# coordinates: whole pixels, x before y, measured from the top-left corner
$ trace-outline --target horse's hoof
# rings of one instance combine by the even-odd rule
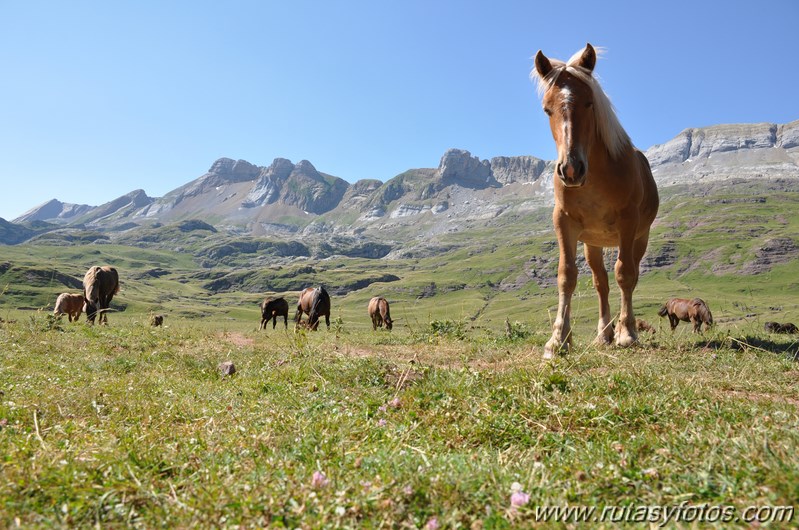
[[[605,346],[609,345],[613,343],[613,335],[609,336],[601,334],[599,334],[594,341],[594,344],[598,346]]]
[[[619,347],[627,348],[638,342],[637,336],[626,334],[619,334],[616,340],[616,345]]]
[[[564,354],[568,353],[569,349],[569,342],[563,343],[552,338],[545,346],[543,357],[544,360],[550,360],[554,358],[556,354]]]

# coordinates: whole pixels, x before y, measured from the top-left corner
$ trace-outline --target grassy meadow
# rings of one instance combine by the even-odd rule
[[[629,350],[594,346],[596,300],[589,273],[580,276],[573,309],[574,350],[547,363],[541,358],[558,298],[554,286],[522,274],[534,270],[538,279],[555,275],[553,236],[540,213],[526,224],[489,225],[482,233],[449,235],[439,242],[452,247],[448,253],[393,260],[346,258],[275,260],[263,255],[234,255],[215,267],[196,257],[204,239],[140,249],[118,244],[31,244],[2,247],[0,270],[0,527],[32,528],[526,528],[575,527],[579,523],[547,521],[536,510],[543,506],[722,506],[735,508],[799,505],[799,336],[766,334],[764,321],[799,322],[797,259],[768,264],[763,273],[742,275],[748,263],[757,262],[764,239],[799,234],[798,194],[789,192],[758,202],[675,193],[665,199],[652,234],[649,254],[670,256],[670,264],[645,271],[635,295],[637,315],[656,327]],[[258,304],[266,295],[286,293],[293,307],[297,284],[356,285],[366,277],[372,283],[333,297],[331,330],[258,329]],[[60,291],[80,291],[80,280],[88,265],[109,263],[119,268],[122,285],[106,327],[52,318],[52,304]],[[713,311],[716,327],[695,335],[685,323],[672,333],[656,311],[669,296],[702,296]],[[395,329],[372,331],[365,305],[377,293],[391,300]],[[694,528],[704,524],[672,520],[651,522],[655,526]],[[763,528],[794,527],[794,521],[762,521]],[[165,314],[164,328],[148,325],[152,313]],[[231,360],[238,371],[225,377],[217,366]],[[590,527],[616,528],[621,522],[591,520]],[[717,527],[751,527],[749,522],[735,518]],[[611,287],[611,308],[618,309],[618,289]],[[401,280],[373,281],[388,273]]]
[[[311,333],[269,329],[266,333],[237,323],[208,326],[175,317],[158,329],[124,315],[113,315],[110,327],[69,324],[39,312],[0,327],[0,451],[3,455],[0,489],[0,527],[288,527],[503,528],[553,525],[535,520],[535,505],[678,505],[682,502],[742,507],[794,505],[799,497],[797,339],[765,335],[754,325],[699,336],[661,331],[643,336],[640,346],[629,350],[594,347],[580,339],[574,352],[547,364],[540,355],[546,335],[515,322],[509,334],[489,333],[452,320],[399,326],[391,332],[352,330],[336,321],[331,330]],[[529,503],[513,507],[510,500],[514,488],[529,496]],[[223,377],[217,366],[224,361],[234,361],[237,373]]]

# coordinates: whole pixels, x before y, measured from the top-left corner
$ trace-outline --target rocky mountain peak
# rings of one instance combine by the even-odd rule
[[[442,157],[438,169],[441,181],[446,185],[451,184],[457,184],[464,187],[479,189],[496,186],[498,184],[492,175],[490,162],[471,155],[469,151],[457,149],[448,149]]]
[[[229,158],[219,158],[209,169],[208,174],[219,177],[219,180],[229,182],[244,182],[249,180],[253,180],[257,177],[261,170],[256,166],[244,160],[239,160],[235,161]]]

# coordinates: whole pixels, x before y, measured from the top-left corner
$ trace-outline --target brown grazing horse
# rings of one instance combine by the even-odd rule
[[[303,290],[300,294],[295,317],[295,327],[301,325],[301,320],[303,313],[308,314],[308,319],[305,325],[310,330],[317,330],[321,316],[325,316],[325,321],[329,331],[330,326],[330,314],[331,304],[329,295],[324,287],[312,288],[309,287]]]
[[[388,301],[384,297],[376,296],[370,300],[368,307],[368,312],[372,322],[374,331],[379,327],[383,328],[384,322],[387,330],[392,330],[393,322],[390,316],[390,310]]]
[[[164,316],[159,314],[154,314],[150,316],[150,325],[154,327],[159,327],[163,326],[163,324]]]
[[[79,318],[83,310],[84,300],[83,294],[63,293],[58,296],[55,304],[54,313],[56,317],[64,314],[68,315],[69,322],[78,321]]]
[[[119,280],[117,270],[109,266],[91,266],[83,278],[85,310],[87,315],[87,319],[90,324],[94,324],[98,312],[100,313],[99,324],[107,324],[107,317],[106,313],[115,294],[119,292]]]
[[[700,298],[687,299],[679,298],[671,298],[660,309],[658,313],[661,317],[668,316],[672,331],[675,329],[680,321],[689,322],[693,323],[693,332],[700,332],[704,322],[706,330],[713,325],[713,320],[712,315],[706,303]]]
[[[283,297],[275,298],[270,298],[265,299],[261,304],[261,321],[259,330],[265,329],[269,321],[272,320],[273,325],[273,329],[275,329],[278,316],[283,316],[285,328],[287,329],[287,325],[289,309],[289,304]]]
[[[635,148],[620,123],[608,98],[592,74],[597,58],[596,50],[588,44],[567,62],[548,59],[540,50],[535,56],[535,68],[544,111],[549,117],[550,127],[557,149],[554,184],[555,204],[552,216],[559,247],[558,285],[559,299],[552,335],[545,347],[544,358],[551,358],[555,353],[568,351],[571,341],[570,311],[578,273],[575,262],[578,241],[583,241],[585,257],[592,271],[593,281],[599,300],[598,344],[610,344],[614,339],[614,332],[608,299],[609,287],[603,257],[603,247],[619,247],[614,275],[622,293],[619,318],[615,329],[615,343],[625,348],[638,340],[632,298],[639,276],[639,265],[647,247],[650,228],[660,206],[657,188],[646,157]]]

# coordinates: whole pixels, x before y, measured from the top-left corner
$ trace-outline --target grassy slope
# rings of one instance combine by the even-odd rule
[[[32,526],[140,523],[143,527],[193,525],[378,526],[384,522],[419,527],[435,516],[440,523],[505,527],[520,520],[533,524],[530,506],[544,504],[735,504],[796,504],[799,500],[797,453],[797,340],[762,333],[765,320],[799,321],[796,297],[797,259],[756,276],[708,274],[717,262],[727,260],[737,267],[752,258],[764,239],[799,234],[798,194],[785,192],[762,203],[718,204],[697,196],[666,197],[650,243],[653,252],[673,241],[677,249],[676,265],[644,274],[635,295],[638,314],[662,328],[653,336],[642,336],[642,347],[627,351],[590,346],[597,311],[589,274],[580,276],[574,308],[576,353],[547,365],[539,360],[556,300],[554,288],[528,283],[520,291],[504,292],[495,287],[505,278],[516,278],[531,256],[552,256],[552,236],[538,214],[531,226],[497,224],[481,234],[454,235],[447,241],[461,248],[443,256],[393,261],[336,258],[260,265],[262,277],[298,274],[310,283],[346,282],[383,269],[403,278],[333,298],[333,331],[314,334],[257,331],[259,290],[210,293],[202,287],[210,276],[241,272],[243,266],[204,270],[186,254],[109,245],[4,247],[3,261],[12,265],[0,278],[0,316],[17,322],[0,326],[0,452],[4,455],[0,497],[0,527],[12,524],[13,516]],[[46,314],[63,285],[44,274],[32,278],[31,271],[57,271],[80,279],[88,264],[113,262],[122,272],[123,289],[109,329],[55,322]],[[655,313],[661,302],[672,295],[700,295],[708,301],[719,325],[704,338],[691,335],[685,323],[672,335]],[[376,293],[388,296],[397,325],[393,333],[372,333],[366,316],[366,301]],[[510,486],[517,481],[533,500],[516,514],[509,510]],[[144,326],[150,311],[167,314],[165,330]],[[230,358],[240,373],[221,379],[215,365]],[[331,483],[314,488],[312,471],[323,471]],[[513,340],[504,338],[505,318],[512,322]],[[157,278],[144,273],[156,267],[168,272]],[[435,295],[419,297],[434,282]],[[555,273],[551,260],[541,273]],[[40,313],[18,307],[43,307]]]

